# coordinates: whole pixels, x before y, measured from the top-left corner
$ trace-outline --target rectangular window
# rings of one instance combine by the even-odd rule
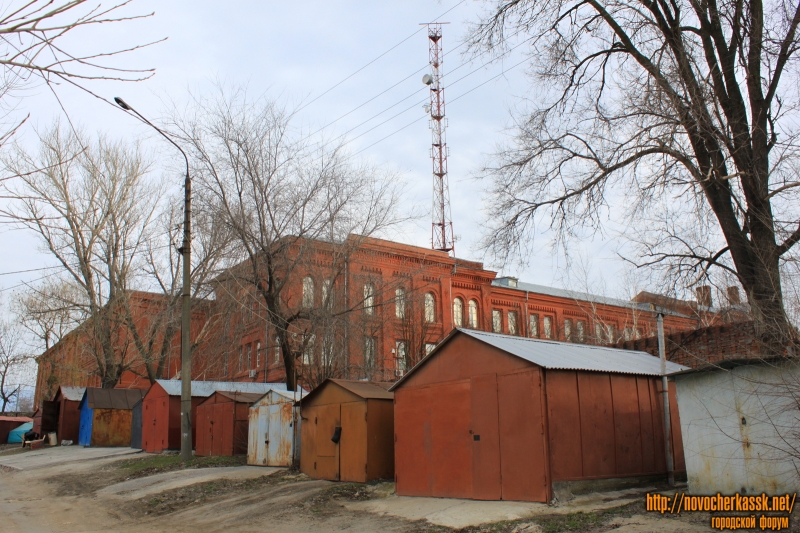
[[[498,310],[492,310],[492,331],[495,333],[502,333],[502,311]]]
[[[576,323],[576,338],[577,342],[581,343],[585,343],[586,338],[586,322],[579,319]]]
[[[405,374],[407,366],[407,345],[405,341],[397,341],[395,349],[396,369],[396,376],[400,377]]]
[[[605,328],[601,323],[597,322],[595,324],[595,340],[596,344],[604,344],[605,340]]]
[[[279,340],[276,336],[275,342],[274,353],[274,363],[280,363],[281,361],[281,350]]]
[[[333,308],[333,300],[332,281],[329,279],[324,279],[322,286],[322,301],[324,306],[329,310]]]
[[[508,333],[511,335],[518,335],[517,322],[517,313],[514,311],[508,311]]]
[[[425,354],[427,355],[431,353],[436,346],[436,344],[434,343],[425,343]]]
[[[402,287],[398,287],[395,292],[396,293],[395,300],[395,310],[396,318],[401,319],[405,318],[406,303],[405,296],[405,291]]]
[[[310,365],[314,364],[314,353],[315,335],[310,335],[307,340],[303,353],[303,365]]]
[[[238,372],[241,372],[243,369],[244,348],[244,347],[245,346],[240,346],[239,351]]]
[[[613,324],[609,324],[606,328],[607,332],[607,339],[610,344],[614,344],[617,340],[616,328]]]
[[[529,337],[539,338],[539,314],[529,314]]]
[[[333,335],[327,334],[323,337],[322,356],[322,364],[327,367],[330,367],[333,363],[333,354],[334,350]]]
[[[568,343],[573,341],[572,334],[572,320],[570,319],[565,319],[564,322],[564,335],[565,339]]]
[[[552,317],[548,316],[543,316],[543,330],[544,338],[549,339],[553,339],[553,321]]]
[[[374,298],[375,300],[374,288],[372,284],[368,283],[364,285],[364,310],[365,314],[370,315],[374,315]]]
[[[375,365],[376,352],[377,340],[375,337],[367,336],[364,339],[364,364],[365,368],[372,369]]]
[[[246,357],[246,369],[251,369],[252,367],[252,345],[248,343],[245,347]]]
[[[633,337],[633,333],[632,328],[628,327],[624,327],[622,333],[623,339],[626,341],[631,341]]]
[[[229,354],[226,350],[223,355],[223,376],[227,376],[229,372]]]
[[[260,368],[260,357],[261,345],[259,340],[255,344],[255,352],[256,368]]]

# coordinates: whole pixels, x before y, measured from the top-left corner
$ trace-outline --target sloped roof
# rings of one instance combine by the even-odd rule
[[[661,360],[645,352],[625,350],[603,346],[587,345],[529,338],[464,329],[456,329],[389,390],[394,390],[408,377],[439,351],[456,334],[467,335],[515,356],[519,357],[546,369],[569,370],[577,370],[638,375],[661,376]],[[688,367],[667,361],[666,366],[667,375],[684,370]]]
[[[86,387],[71,386],[67,386],[61,385],[52,398],[56,399],[55,398],[60,390],[62,397],[69,401],[75,401],[79,402],[82,399],[86,389]]]
[[[266,399],[269,395],[273,394],[278,396],[282,398],[293,402],[298,401],[306,396],[308,392],[302,389],[295,391],[291,391],[274,389],[274,390],[269,391],[260,397],[256,402],[261,402]]]
[[[117,389],[87,388],[85,393],[89,408],[96,409],[115,409],[130,410],[142,399],[146,391],[139,389]]]
[[[328,378],[301,400],[299,401],[303,403],[314,396],[329,383],[335,384],[363,399],[381,399],[392,400],[394,397],[393,393],[388,390],[392,385],[392,383],[384,382],[374,382],[354,380],[334,379]]]
[[[245,403],[252,404],[259,400],[263,395],[259,393],[247,393],[231,391],[214,391],[218,394],[231,399],[236,402],[240,402]]]
[[[280,383],[229,382],[218,381],[191,381],[192,397],[207,397],[217,391],[223,391],[249,393],[257,393],[260,397],[271,390],[286,390],[286,384]],[[181,396],[181,380],[163,380],[159,379],[155,381],[171,396]]]

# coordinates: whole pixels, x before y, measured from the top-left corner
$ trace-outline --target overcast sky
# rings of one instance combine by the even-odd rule
[[[246,85],[251,95],[265,95],[299,111],[295,125],[313,132],[325,126],[324,134],[329,138],[345,134],[350,152],[397,171],[406,184],[406,203],[430,210],[432,182],[430,152],[431,137],[422,105],[428,94],[421,81],[429,57],[426,30],[418,24],[438,19],[451,23],[444,27],[444,84],[447,103],[450,193],[458,257],[485,260],[476,246],[485,218],[492,215],[481,208],[485,184],[473,178],[496,146],[508,135],[509,113],[529,93],[522,46],[502,59],[481,67],[488,57],[466,62],[460,44],[469,23],[476,21],[485,4],[474,0],[410,0],[373,2],[333,0],[282,2],[270,1],[134,0],[129,13],[156,13],[151,19],[97,28],[74,36],[71,46],[94,51],[168,38],[163,42],[116,60],[120,66],[156,68],[153,78],[140,83],[96,82],[88,87],[109,99],[119,95],[145,115],[156,119],[166,113],[165,102],[186,103],[190,90],[200,94],[212,90],[216,80],[229,85]],[[113,138],[143,139],[168,162],[171,147],[119,110],[71,87],[61,87],[56,92],[72,120],[91,132],[102,132]],[[0,231],[0,286],[6,302],[13,288],[41,277],[43,272],[4,273],[47,266],[53,262],[38,252],[34,238],[20,231]],[[563,262],[550,250],[548,235],[543,233],[527,266],[507,266],[504,272],[532,283],[565,286]],[[35,128],[45,128],[63,113],[54,95],[46,87],[33,87],[20,99],[16,113],[32,116],[19,135],[20,143],[31,145]],[[606,277],[605,291],[619,297],[627,289],[618,280],[624,264],[615,257],[620,241],[596,239],[582,243],[582,253],[592,258],[589,266],[595,278]],[[418,246],[430,247],[430,215],[399,229],[393,239]],[[386,52],[390,51],[353,76],[348,77]],[[583,282],[565,283],[580,289]]]

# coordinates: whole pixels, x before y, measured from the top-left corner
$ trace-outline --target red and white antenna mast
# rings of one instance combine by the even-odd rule
[[[429,49],[429,59],[431,67],[431,73],[423,76],[423,83],[430,86],[429,126],[432,131],[432,142],[431,155],[433,163],[432,243],[432,249],[454,253],[454,237],[449,194],[449,188],[447,174],[447,158],[448,152],[445,133],[446,126],[444,89],[441,85],[441,65],[443,61],[442,46],[442,25],[447,23],[434,22],[423,24],[428,27]]]

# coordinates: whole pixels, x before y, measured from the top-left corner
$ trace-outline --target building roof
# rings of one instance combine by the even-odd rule
[[[546,369],[561,370],[578,370],[598,372],[656,376],[661,376],[661,360],[645,352],[624,350],[602,346],[587,345],[529,338],[464,329],[458,328],[446,337],[431,353],[424,358],[389,390],[394,390],[408,377],[439,351],[456,334],[467,335],[515,356],[519,357]],[[667,374],[687,369],[687,367],[667,361]]]
[[[276,395],[294,402],[294,401],[298,401],[306,396],[308,392],[301,388],[297,391],[291,391],[274,389],[260,396],[257,402],[260,402],[272,393]]]
[[[228,398],[236,402],[252,404],[259,400],[263,395],[259,393],[252,393],[229,391],[219,391],[219,390],[215,393]]]
[[[651,312],[658,312],[674,316],[688,317],[688,315],[680,313],[672,309],[661,306],[649,301],[641,301],[625,300],[576,291],[517,281],[513,278],[501,277],[492,281],[492,286],[508,288],[509,289],[585,302],[612,306]],[[515,285],[509,281],[514,279]]]
[[[216,391],[222,391],[248,393],[255,393],[262,396],[271,390],[286,390],[286,385],[282,383],[231,382],[217,381],[193,381],[191,383],[193,397],[208,397]],[[165,380],[157,379],[156,382],[171,396],[181,396],[181,380]]]
[[[71,386],[67,386],[61,385],[54,395],[53,398],[57,396],[59,391],[66,400],[71,401],[81,401],[87,387]]]
[[[299,401],[305,403],[308,399],[313,397],[329,383],[333,383],[363,399],[380,399],[391,400],[394,398],[394,394],[388,390],[392,387],[392,383],[337,379],[328,378],[306,396]]]
[[[89,408],[94,409],[115,409],[130,410],[143,398],[145,391],[141,389],[115,389],[93,388],[86,388],[85,395]]]

